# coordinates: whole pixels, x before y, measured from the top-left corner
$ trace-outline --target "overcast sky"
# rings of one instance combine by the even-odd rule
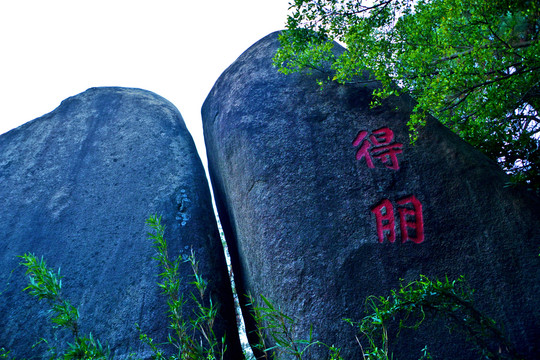
[[[271,32],[284,28],[288,11],[288,0],[27,0],[0,0],[0,134],[52,111],[66,98],[97,86],[117,86],[141,88],[155,92],[172,102],[180,111],[196,143],[204,164],[206,164],[200,110],[203,102],[217,78],[241,53],[258,40]]]

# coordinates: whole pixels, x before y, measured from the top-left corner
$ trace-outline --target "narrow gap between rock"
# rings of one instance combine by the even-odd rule
[[[236,314],[236,323],[241,344],[242,349],[246,360],[255,360],[254,354],[247,337],[245,323],[240,306],[239,300],[239,296],[237,292],[234,277],[234,273],[232,268],[230,256],[227,244],[215,203],[212,189],[212,198],[213,208],[218,228],[219,233],[225,256],[227,265],[227,271],[230,281],[233,295],[235,312]]]

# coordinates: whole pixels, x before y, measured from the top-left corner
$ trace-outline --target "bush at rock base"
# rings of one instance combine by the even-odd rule
[[[364,359],[394,359],[390,346],[389,327],[397,327],[397,337],[403,329],[421,331],[421,325],[427,317],[441,316],[450,321],[449,329],[463,333],[467,342],[477,351],[479,358],[496,359],[520,359],[511,344],[497,327],[494,321],[475,308],[473,302],[473,290],[467,287],[463,277],[453,280],[432,280],[422,275],[419,280],[401,286],[387,297],[370,296],[366,300],[368,311],[365,317],[359,321],[343,318],[345,327],[347,323],[358,328],[357,344],[361,348]],[[218,339],[212,329],[219,305],[214,303],[205,296],[208,283],[199,272],[198,263],[193,252],[190,256],[171,259],[167,250],[167,242],[164,236],[165,229],[160,217],[152,216],[145,223],[153,230],[148,234],[156,251],[155,259],[161,268],[159,287],[167,298],[170,334],[164,343],[158,343],[146,334],[137,323],[141,341],[152,349],[154,359],[200,359],[215,360],[222,359],[226,351],[225,338]],[[39,300],[45,300],[50,308],[50,317],[53,327],[70,331],[73,337],[73,343],[67,343],[65,349],[49,348],[50,359],[111,359],[109,348],[90,334],[81,334],[79,330],[79,314],[77,308],[62,296],[62,274],[49,268],[43,258],[38,258],[33,254],[28,253],[21,256],[21,265],[27,269],[28,285],[24,290]],[[325,347],[328,351],[328,360],[345,360],[340,354],[340,349],[313,338],[313,330],[307,339],[297,338],[295,334],[295,318],[282,312],[279,307],[262,295],[259,301],[250,295],[252,314],[257,324],[256,335],[260,341],[252,346],[258,354],[257,359],[306,359],[312,347]],[[191,284],[198,290],[186,297],[180,291],[179,265],[188,262],[193,271]],[[198,311],[187,315],[182,307],[189,301],[195,302]],[[419,351],[420,359],[431,359],[429,344]],[[172,345],[178,352],[168,357],[162,349],[163,344]],[[10,359],[10,352],[1,346],[0,359]],[[268,347],[265,341],[269,337],[274,346]],[[47,343],[46,338],[37,341]]]

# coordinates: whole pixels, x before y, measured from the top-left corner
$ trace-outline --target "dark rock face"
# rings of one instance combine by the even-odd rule
[[[464,275],[476,293],[477,306],[499,323],[525,357],[540,358],[540,312],[539,203],[537,198],[518,189],[505,187],[508,178],[495,164],[433,119],[429,119],[416,144],[410,145],[406,124],[414,104],[408,96],[389,99],[379,107],[370,110],[371,94],[374,84],[339,85],[330,83],[321,91],[311,75],[281,75],[270,63],[279,44],[276,32],[262,39],[243,54],[221,75],[203,105],[202,114],[210,171],[219,212],[227,236],[240,293],[262,294],[289,314],[299,318],[297,334],[306,338],[312,323],[315,339],[342,347],[345,360],[361,358],[361,350],[356,342],[354,329],[343,323],[342,318],[360,319],[364,316],[365,300],[368,295],[389,295],[389,290],[398,287],[401,279],[407,282],[419,279],[420,274],[439,279]],[[402,332],[393,348],[398,359],[419,358],[425,344],[435,358],[476,358],[464,349],[463,337],[452,338],[446,329],[435,323],[417,332]],[[323,359],[322,353],[314,352],[313,359]]]
[[[0,347],[6,347],[18,358],[45,357],[47,346],[43,344],[32,350],[32,345],[41,338],[50,339],[53,346],[73,340],[67,329],[58,331],[59,341],[55,342],[51,323],[46,312],[48,307],[22,291],[27,281],[18,256],[28,251],[45,258],[49,267],[60,270],[63,277],[63,295],[80,309],[81,334],[89,333],[110,345],[113,355],[122,359],[131,351],[141,358],[151,358],[149,348],[138,340],[137,325],[158,343],[166,341],[167,327],[166,299],[157,286],[159,270],[145,221],[152,214],[162,215],[171,256],[189,255],[192,247],[200,263],[200,271],[210,282],[210,291],[215,300],[222,304],[217,330],[218,335],[227,332],[230,359],[236,359],[240,356],[231,291],[224,257],[211,204],[210,194],[203,168],[190,135],[178,110],[166,100],[148,91],[119,88],[94,88],[66,100],[55,111],[0,136],[0,234],[0,280],[2,294],[0,298]],[[188,263],[181,266],[184,279],[186,296],[195,289],[189,285],[191,269]]]

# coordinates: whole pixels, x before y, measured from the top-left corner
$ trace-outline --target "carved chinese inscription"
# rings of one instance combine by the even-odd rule
[[[394,133],[389,127],[384,127],[370,133],[368,130],[361,130],[357,135],[353,143],[354,148],[360,146],[356,153],[356,160],[360,160],[365,159],[368,168],[375,168],[374,159],[380,160],[385,167],[396,171],[400,169],[399,162],[397,155],[403,153],[403,144],[394,141]],[[422,209],[422,205],[418,199],[414,196],[401,199],[396,202],[402,243],[404,243],[409,240],[417,244],[424,242],[424,227]],[[383,243],[386,238],[393,244],[396,239],[396,224],[394,206],[389,199],[384,199],[370,211],[376,216],[377,235],[379,243]]]
[[[373,158],[380,160],[388,169],[399,170],[399,165],[397,155],[403,152],[403,143],[393,142],[394,138],[394,134],[392,130],[387,127],[382,128],[374,131],[368,136],[368,131],[364,130],[360,131],[353,142],[353,147],[360,146],[360,147],[356,154],[356,159],[360,160],[364,158],[368,167],[370,168],[374,168]]]
[[[397,201],[397,208],[399,216],[400,228],[402,243],[408,240],[418,244],[424,241],[423,217],[422,212],[422,204],[415,196],[411,196]],[[376,206],[371,210],[376,218],[377,234],[379,243],[383,242],[386,237],[393,244],[396,238],[394,210],[393,204],[388,199],[384,199]]]

